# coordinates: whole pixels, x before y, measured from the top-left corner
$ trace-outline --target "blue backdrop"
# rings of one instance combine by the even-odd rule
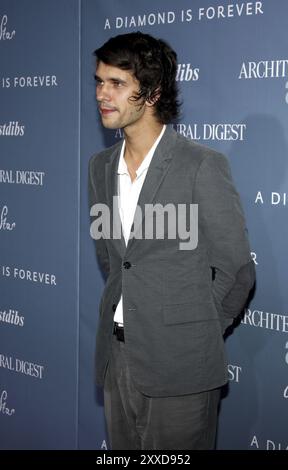
[[[105,449],[108,444],[104,425],[102,392],[94,384],[95,334],[103,279],[96,262],[94,246],[89,233],[89,214],[87,188],[88,161],[92,154],[116,142],[121,136],[120,131],[103,131],[97,115],[94,78],[95,62],[92,52],[111,36],[138,30],[166,39],[178,53],[178,82],[183,103],[181,116],[174,128],[179,132],[228,155],[236,185],[241,195],[249,229],[252,253],[257,271],[257,285],[255,295],[241,322],[226,340],[229,360],[229,383],[222,401],[218,437],[218,449],[287,449],[288,350],[287,235],[288,180],[287,169],[287,136],[288,86],[287,25],[288,3],[284,0],[241,1],[237,2],[196,0],[190,2],[167,0],[136,2],[129,0],[42,0],[41,5],[35,0],[0,0],[0,42],[1,60],[0,83],[0,229],[1,251],[0,276],[0,448],[56,448]]]
[[[24,449],[68,448],[77,446],[78,384],[79,262],[78,254],[79,244],[79,94],[79,2],[67,0],[34,1],[0,0],[0,47],[1,61],[0,84],[0,191],[1,241],[0,280],[1,284],[0,315],[0,447]]]

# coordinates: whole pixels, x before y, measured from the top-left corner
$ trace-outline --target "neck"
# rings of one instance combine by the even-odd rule
[[[163,126],[164,125],[154,120],[153,123],[150,122],[149,125],[142,123],[141,130],[137,129],[124,129],[125,143],[125,158],[126,162],[130,161],[139,166],[158,137],[162,130]]]

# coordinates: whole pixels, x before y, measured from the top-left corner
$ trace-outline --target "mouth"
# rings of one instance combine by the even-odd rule
[[[100,114],[103,116],[108,116],[113,114],[116,110],[116,108],[106,107],[107,106],[103,106],[99,107]]]

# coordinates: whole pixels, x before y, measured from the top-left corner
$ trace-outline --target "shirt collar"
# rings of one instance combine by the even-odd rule
[[[165,131],[167,126],[163,125],[161,132],[143,160],[136,172],[137,177],[138,177],[146,170],[148,170],[150,164],[156,149]],[[124,139],[121,149],[117,173],[121,175],[122,174],[129,174],[126,162],[125,163],[124,155],[125,145],[125,141]]]
[[[120,156],[118,165],[118,169],[117,173],[121,175],[122,174],[128,174],[128,171],[126,163],[124,159],[125,141],[124,139],[121,149]]]

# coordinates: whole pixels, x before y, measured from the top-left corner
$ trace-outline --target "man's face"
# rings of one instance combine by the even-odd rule
[[[145,112],[145,104],[142,106],[137,102],[130,99],[132,96],[136,95],[139,90],[139,82],[134,78],[130,72],[113,66],[108,65],[100,61],[96,69],[96,96],[102,121],[104,127],[112,129],[125,128],[132,126],[140,121]]]

